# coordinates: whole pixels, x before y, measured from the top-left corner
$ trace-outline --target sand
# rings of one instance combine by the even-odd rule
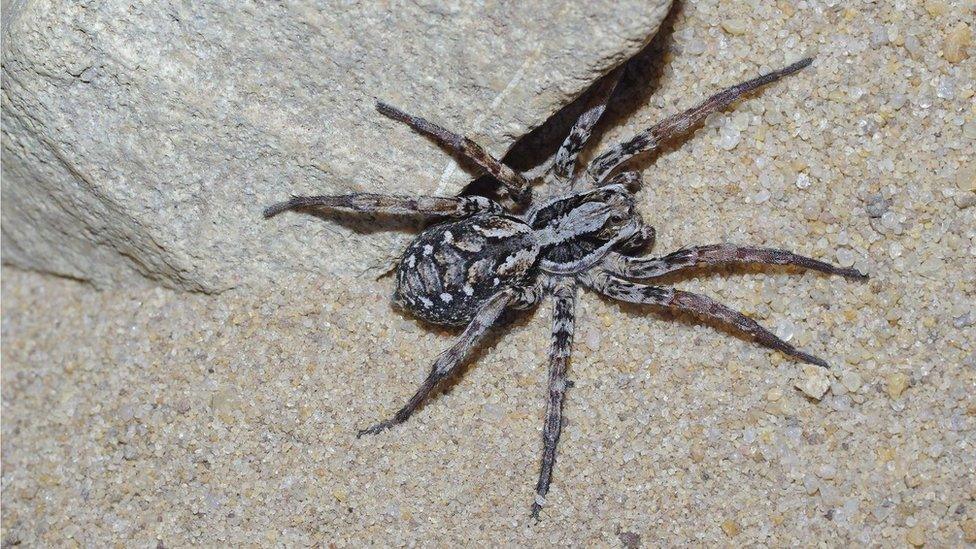
[[[833,365],[826,374],[710,326],[582,295],[564,431],[553,486],[540,523],[528,519],[540,453],[549,313],[547,305],[500,330],[460,377],[403,426],[373,438],[356,439],[354,431],[387,416],[408,397],[454,334],[418,323],[389,307],[392,279],[325,279],[297,274],[272,288],[244,288],[209,296],[142,287],[99,292],[78,282],[4,268],[2,339],[2,535],[4,544],[118,546],[246,545],[539,546],[785,545],[958,546],[976,543],[976,242],[974,55],[956,56],[957,24],[973,15],[973,2],[889,3],[687,2],[628,79],[630,90],[615,106],[602,143],[614,142],[721,87],[812,53],[815,66],[742,102],[687,139],[642,164],[645,182],[638,207],[659,232],[655,252],[721,241],[782,247],[870,272],[868,283],[781,269],[729,269],[668,281],[722,299]],[[322,261],[356,261],[354,250]]]

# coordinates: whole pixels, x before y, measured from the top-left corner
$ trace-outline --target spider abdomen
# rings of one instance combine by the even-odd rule
[[[393,302],[421,319],[438,324],[457,325],[467,323],[487,299],[504,289],[514,287],[524,287],[532,277],[540,248],[530,227],[518,218],[494,214],[482,214],[457,221],[444,223],[430,227],[418,236],[406,249],[397,268],[397,283]]]

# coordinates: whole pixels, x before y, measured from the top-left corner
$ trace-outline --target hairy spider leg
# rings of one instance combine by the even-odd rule
[[[707,320],[713,320],[721,324],[733,327],[751,336],[758,344],[775,349],[806,362],[826,368],[830,366],[823,360],[798,349],[781,339],[749,317],[705,296],[672,288],[646,285],[628,281],[604,271],[595,270],[582,278],[585,284],[601,294],[614,299],[630,303],[656,305],[677,311],[688,312]]]
[[[623,67],[619,67],[603,79],[591,93],[584,112],[577,120],[557,152],[552,169],[553,173],[567,183],[572,179],[576,166],[578,157],[590,138],[593,130],[605,111],[609,100],[617,86],[623,72]],[[567,190],[565,187],[559,190]]]
[[[319,207],[346,210],[362,213],[377,213],[401,215],[418,215],[432,217],[465,217],[483,212],[501,213],[505,210],[498,203],[483,197],[444,197],[387,195],[368,193],[356,193],[345,195],[319,196],[293,196],[290,200],[275,204],[265,209],[263,213],[264,217],[269,218],[287,210],[315,208]]]
[[[627,171],[616,174],[608,180],[599,184],[598,187],[605,187],[615,185],[623,186],[632,192],[636,192],[642,186],[642,176],[639,172],[633,171]]]
[[[793,265],[829,274],[834,274],[855,279],[867,279],[867,275],[853,268],[845,268],[783,250],[778,249],[724,244],[714,244],[684,248],[662,257],[630,257],[614,252],[608,255],[602,265],[607,270],[622,277],[643,279],[660,277],[673,272],[689,268],[730,264],[748,264]]]
[[[367,434],[375,434],[390,428],[407,420],[441,381],[455,372],[468,356],[475,345],[480,342],[508,305],[517,299],[517,290],[507,289],[496,294],[485,302],[453,345],[438,356],[430,372],[419,388],[404,406],[398,410],[392,418],[358,431],[357,438]]]
[[[504,185],[513,200],[519,203],[527,202],[531,196],[531,188],[527,179],[519,173],[492,156],[482,147],[471,139],[446,129],[421,117],[411,115],[395,107],[385,103],[380,102],[375,106],[380,113],[393,119],[405,123],[418,132],[428,136],[447,147],[455,153],[475,163]]]
[[[557,445],[561,434],[563,405],[568,384],[567,372],[574,332],[576,289],[576,281],[565,277],[559,281],[553,292],[554,299],[553,308],[551,340],[549,357],[548,397],[542,436],[543,440],[543,450],[535,498],[531,508],[531,516],[537,520],[549,489],[556,458]]]
[[[617,166],[638,154],[655,149],[660,143],[684,132],[700,123],[710,114],[725,108],[744,94],[811,65],[812,58],[805,58],[787,67],[732,86],[710,97],[700,104],[683,112],[671,116],[658,123],[628,140],[613,147],[593,160],[587,170],[598,184]]]

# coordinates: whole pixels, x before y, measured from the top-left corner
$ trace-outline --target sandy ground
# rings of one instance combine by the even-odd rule
[[[390,308],[391,279],[322,280],[297,274],[274,288],[242,289],[211,297],[149,288],[99,292],[79,283],[4,268],[2,339],[2,535],[4,545],[190,545],[549,545],[622,546],[698,545],[957,546],[976,543],[976,247],[974,56],[957,57],[958,21],[972,20],[973,2],[757,3],[687,2],[628,77],[629,90],[615,105],[602,141],[610,143],[719,88],[813,53],[815,67],[753,96],[676,146],[646,161],[639,209],[658,228],[657,252],[721,241],[775,246],[861,268],[873,276],[866,284],[784,269],[733,269],[673,280],[677,286],[719,297],[834,365],[826,374],[707,325],[582,296],[566,424],[548,507],[537,525],[528,516],[538,464],[549,316],[547,306],[501,330],[464,373],[405,425],[376,437],[357,440],[353,432],[388,415],[408,397],[454,334],[425,327]]]

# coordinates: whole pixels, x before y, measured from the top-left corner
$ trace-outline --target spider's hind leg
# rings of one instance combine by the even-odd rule
[[[845,268],[780,249],[724,244],[715,244],[685,248],[661,257],[631,257],[618,254],[610,254],[604,262],[604,267],[622,277],[644,279],[660,277],[679,270],[728,264],[759,264],[796,266],[829,274],[834,274],[855,279],[866,279],[867,275],[853,268]]]
[[[453,345],[438,356],[427,377],[407,403],[396,412],[392,418],[358,431],[357,438],[367,434],[375,434],[390,428],[407,420],[441,381],[454,373],[469,355],[476,344],[480,342],[491,327],[496,323],[506,307],[513,304],[519,305],[517,291],[505,290],[496,294],[485,303],[469,323],[461,335]]]
[[[584,281],[588,286],[603,295],[621,301],[639,304],[657,305],[674,311],[687,312],[707,320],[711,320],[723,325],[731,327],[751,336],[758,344],[777,350],[806,362],[825,368],[829,366],[824,360],[796,348],[780,338],[749,317],[705,296],[672,288],[646,285],[624,280],[605,271],[596,270],[587,274]]]
[[[576,288],[576,282],[567,278],[554,289],[554,305],[552,323],[551,345],[549,355],[548,397],[543,432],[543,451],[534,502],[531,509],[531,517],[538,518],[550,486],[558,442],[561,434],[563,405],[568,384],[567,371],[574,331]]]

